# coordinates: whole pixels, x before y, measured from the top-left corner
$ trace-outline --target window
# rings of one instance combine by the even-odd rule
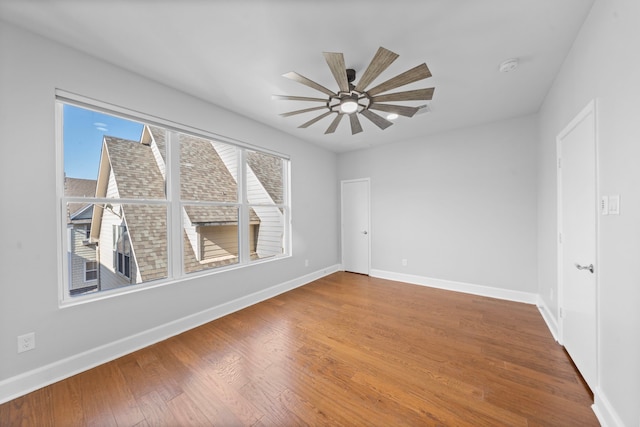
[[[285,197],[284,189],[285,181],[284,177],[285,163],[282,158],[254,151],[247,151],[247,164],[245,180],[247,184],[247,197],[250,209],[259,221],[253,222],[255,233],[255,246],[254,259],[261,259],[273,257],[283,254],[285,250],[283,237],[285,232],[285,220],[284,216],[286,207],[284,203]]]
[[[95,261],[86,261],[85,264],[85,282],[88,282],[97,280],[97,262]]]
[[[180,148],[180,196],[183,213],[184,228],[186,235],[184,254],[184,268],[187,273],[240,263],[239,230],[240,212],[241,208],[237,177],[239,149],[232,145],[181,133],[177,135]]]
[[[131,278],[130,260],[131,256],[131,245],[126,227],[126,225],[114,225],[115,244],[114,255],[114,270],[121,275],[129,279]]]
[[[282,156],[258,150],[225,138],[203,134],[172,123],[146,118],[132,119],[134,115],[119,108],[107,108],[103,105],[87,107],[85,100],[60,95],[57,102],[59,134],[63,162],[61,172],[65,183],[60,205],[73,212],[83,207],[82,225],[75,226],[67,214],[66,225],[71,235],[76,228],[83,238],[68,238],[63,243],[63,249],[70,257],[64,268],[64,299],[79,294],[73,290],[82,287],[80,282],[95,281],[95,292],[139,286],[240,267],[263,260],[290,254],[288,188],[289,160]],[[84,280],[74,278],[72,260],[74,256],[85,264]],[[84,245],[80,252],[80,239]]]

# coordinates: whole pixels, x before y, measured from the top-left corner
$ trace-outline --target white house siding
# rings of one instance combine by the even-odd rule
[[[107,191],[106,197],[109,198],[113,198],[117,199],[120,198],[119,191],[118,193],[117,187],[117,183],[113,171],[109,171],[109,177]]]
[[[87,261],[94,261],[97,259],[95,246],[85,245],[82,243],[87,240],[85,225],[75,225],[69,228],[70,238],[70,250],[71,254],[70,273],[71,281],[70,290],[78,289],[96,285],[98,280],[85,282],[85,265]]]
[[[257,242],[257,256],[261,258],[277,255],[283,253],[284,216],[277,207],[268,207],[252,206],[260,220]],[[274,204],[274,202],[251,168],[247,164],[247,195],[249,203],[254,204]],[[235,148],[226,144],[211,142],[227,168],[237,182],[237,156]]]
[[[117,273],[114,267],[114,254],[113,225],[122,225],[122,219],[105,208],[103,213],[99,239],[100,283],[101,290],[116,288],[125,285],[130,284],[131,280]],[[130,271],[133,278],[136,274],[135,262],[132,255],[130,265]],[[121,205],[113,205],[114,212],[119,212]]]
[[[218,225],[216,226],[204,226],[199,228],[201,239],[201,259],[204,261],[215,260],[221,258],[226,258],[230,256],[238,257],[238,229],[237,225]]]
[[[237,151],[236,147],[226,144],[212,141],[212,145],[227,168],[236,182],[237,184],[237,173],[238,159]]]
[[[192,223],[186,211],[183,206],[182,210],[183,214],[183,225],[184,231],[188,241],[192,248],[197,260],[200,261],[201,259],[201,253],[199,243],[199,237],[196,228]]]
[[[251,206],[260,219],[260,223],[257,241],[257,253],[259,258],[269,257],[283,253],[284,217],[280,209],[274,206]],[[273,204],[274,202],[251,168],[247,164],[247,195],[249,203],[254,204]]]
[[[131,283],[131,280],[117,273],[114,267],[114,251],[113,226],[116,225],[120,226],[124,220],[114,213],[122,214],[122,205],[111,203],[111,209],[103,209],[102,218],[100,228],[99,242],[100,280],[100,289],[103,290],[117,288]],[[115,199],[119,198],[115,177],[112,171],[110,171],[106,197]],[[132,277],[136,276],[136,269],[134,260],[132,255],[130,263],[130,272]]]
[[[163,179],[166,179],[166,169],[164,160],[156,143],[154,139],[150,146],[152,150],[153,155],[156,161],[158,167],[162,175]]]

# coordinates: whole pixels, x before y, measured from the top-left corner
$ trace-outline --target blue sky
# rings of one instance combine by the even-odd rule
[[[97,179],[102,142],[104,135],[139,141],[143,126],[142,124],[113,116],[65,104],[63,113],[64,170],[67,177],[90,179]]]

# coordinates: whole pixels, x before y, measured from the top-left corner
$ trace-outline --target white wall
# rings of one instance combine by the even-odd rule
[[[450,132],[423,139],[393,144],[339,155],[339,179],[371,178],[371,208],[372,270],[394,273],[535,294],[537,287],[536,254],[536,172],[537,116],[528,116]],[[407,259],[407,267],[401,265],[401,259]]]
[[[0,221],[0,282],[0,401],[22,384],[27,388],[31,383],[23,381],[25,375],[46,380],[48,366],[117,343],[120,350],[127,351],[130,338],[160,326],[284,283],[291,283],[338,264],[338,220],[337,159],[335,154],[103,62],[21,30],[0,21],[0,182],[2,205]],[[125,295],[61,309],[58,305],[58,284],[61,266],[58,254],[54,110],[54,90],[58,88],[229,137],[290,155],[292,172],[293,257]],[[16,336],[35,331],[37,347],[33,351],[17,354]],[[305,268],[304,259],[309,259],[311,265]],[[73,363],[67,361],[66,368],[73,369]]]
[[[621,215],[600,217],[598,274],[599,278],[598,313],[599,322],[598,363],[600,383],[595,392],[596,410],[609,425],[638,426],[640,417],[640,159],[640,3],[636,0],[597,0],[541,109],[541,140],[539,153],[539,261],[540,295],[555,316],[558,301],[550,298],[551,290],[557,296],[556,263],[556,202],[555,137],[591,99],[597,99],[597,115],[600,195],[621,194]]]

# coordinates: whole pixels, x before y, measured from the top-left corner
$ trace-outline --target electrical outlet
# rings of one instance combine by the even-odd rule
[[[36,333],[32,332],[27,334],[21,335],[17,337],[18,349],[18,353],[20,353],[32,350],[35,348],[35,334]]]
[[[554,290],[552,287],[550,290],[550,300],[553,301],[554,301]]]
[[[305,259],[305,267],[308,267],[309,265],[309,260],[307,259]]]
[[[408,264],[408,263],[407,259],[403,259],[401,260],[402,266],[407,266]]]

